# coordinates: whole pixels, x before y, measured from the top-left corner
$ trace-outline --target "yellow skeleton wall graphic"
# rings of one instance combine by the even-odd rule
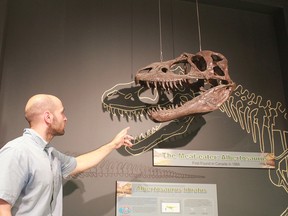
[[[135,163],[131,163],[112,160],[105,160],[98,165],[98,166],[94,167],[87,171],[79,174],[77,178],[110,177],[116,177],[120,178],[123,177],[127,177],[135,179],[140,176],[143,178],[152,178],[157,179],[161,178],[182,180],[188,179],[190,180],[194,178],[205,178],[201,175],[196,175],[179,172],[174,171],[167,169],[163,169],[152,167],[150,167]],[[75,178],[74,176],[69,178]]]
[[[156,125],[144,133],[144,131],[136,137],[133,146],[124,148],[119,151],[121,154],[134,156],[145,153],[155,147],[174,148],[180,147],[188,144],[206,122],[202,116],[208,113],[218,109],[237,124],[252,137],[253,142],[259,146],[259,151],[273,153],[275,157],[275,169],[269,169],[269,179],[274,186],[281,188],[288,194],[288,124],[288,116],[286,108],[279,102],[274,103],[270,100],[264,100],[261,96],[250,92],[241,85],[237,85],[229,78],[227,61],[223,55],[209,51],[203,51],[195,55],[185,53],[174,60],[151,64],[139,70],[135,77],[135,81],[117,84],[103,93],[102,98],[103,111],[110,113],[111,118],[124,119],[141,123],[143,119],[152,121]],[[288,215],[288,208],[281,214]]]
[[[250,92],[242,86],[238,85],[233,95],[221,106],[220,110],[225,113],[236,122],[239,123],[242,129],[252,136],[254,143],[259,144],[260,152],[272,152],[275,156],[276,170],[269,169],[269,177],[271,181],[275,186],[283,188],[288,194],[288,132],[287,128],[281,128],[280,126],[285,126],[285,121],[287,126],[288,116],[286,108],[284,108],[280,102],[273,105],[271,101],[263,101],[262,97]],[[276,145],[282,148],[275,148]]]

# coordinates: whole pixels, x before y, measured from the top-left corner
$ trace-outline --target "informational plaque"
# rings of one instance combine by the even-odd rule
[[[201,184],[167,183],[137,182],[117,181],[116,212],[116,216],[185,216],[189,215],[200,216],[218,216],[217,195],[216,184]]]
[[[154,158],[153,156],[154,161],[153,162],[155,166],[180,166],[203,167],[217,167],[240,168],[275,168],[275,162],[274,155],[270,153],[248,152],[239,152],[207,151],[185,150],[159,149],[153,149]]]

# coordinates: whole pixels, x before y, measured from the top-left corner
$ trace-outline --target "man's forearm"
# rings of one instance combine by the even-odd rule
[[[0,216],[12,216],[11,212],[11,208],[12,208],[10,204],[4,200],[0,199]]]
[[[111,142],[95,150],[85,154],[76,157],[77,165],[75,169],[70,175],[72,176],[85,171],[95,166],[100,162],[115,149],[117,149],[124,145],[125,146],[131,147],[132,145],[131,141],[133,137],[127,134],[129,127],[127,127],[118,133]]]
[[[110,143],[100,147],[100,148],[85,154],[84,154],[77,157],[76,156],[77,166],[71,175],[73,175],[72,176],[85,171],[97,165],[98,164],[115,149],[114,148]]]

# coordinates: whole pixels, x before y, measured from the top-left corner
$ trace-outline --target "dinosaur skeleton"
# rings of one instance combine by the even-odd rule
[[[195,54],[184,53],[175,59],[164,62],[155,62],[139,70],[136,74],[135,79],[135,83],[152,89],[153,95],[156,89],[160,92],[159,95],[166,93],[176,94],[181,88],[190,89],[194,92],[197,92],[190,101],[185,101],[178,97],[169,104],[152,109],[147,115],[156,122],[166,122],[184,117],[213,111],[217,109],[226,101],[233,91],[235,85],[228,73],[228,68],[227,59],[222,54],[211,51],[202,51]]]
[[[274,186],[281,188],[288,194],[288,130],[287,125],[288,115],[287,111],[280,102],[273,104],[270,100],[264,101],[261,96],[251,93],[241,85],[236,86],[228,76],[227,61],[224,56],[208,51],[204,51],[194,55],[185,53],[174,60],[161,63],[154,63],[138,71],[135,82],[142,85],[134,86],[134,82],[119,84],[105,91],[102,97],[103,110],[110,112],[111,116],[123,117],[137,121],[148,116],[156,122],[161,122],[157,126],[136,138],[133,147],[125,147],[126,153],[134,156],[144,153],[161,144],[169,145],[171,143],[177,147],[183,137],[191,136],[196,133],[203,124],[199,114],[212,111],[218,108],[230,118],[237,122],[246,133],[252,136],[253,141],[258,144],[260,152],[272,152],[275,156],[275,169],[269,169],[269,179]],[[155,95],[154,99],[143,96],[145,91],[151,88]],[[177,102],[182,103],[186,102],[186,112],[182,113],[178,107]],[[288,207],[281,215],[287,215],[288,211]],[[148,104],[143,100],[153,102],[153,104]],[[165,125],[169,119],[174,119]],[[155,89],[159,90],[155,94]],[[159,102],[155,102],[157,97]],[[170,107],[171,111],[166,109]]]
[[[275,169],[269,169],[269,179],[272,184],[288,193],[288,131],[287,124],[288,116],[287,109],[279,102],[274,104],[269,100],[265,101],[261,96],[250,92],[239,84],[228,99],[223,103],[219,109],[235,122],[252,137],[253,142],[258,144],[260,152],[272,152],[275,156]],[[169,143],[173,143],[174,147],[178,147],[177,144],[181,142],[181,137],[192,136],[204,123],[198,120],[200,116],[189,116],[181,120],[174,120],[167,125],[167,123],[161,123],[152,129],[136,138],[133,147],[125,147],[126,154],[135,156],[146,152],[150,150],[154,147],[163,144],[167,147]],[[133,82],[129,83],[119,84],[105,91],[102,97],[103,110],[109,112],[113,116],[121,117],[137,121],[141,117],[145,118],[151,110],[155,109],[155,105],[141,103],[140,96],[146,88],[133,86]],[[188,94],[180,87],[178,95],[176,93],[173,99],[184,97],[186,101],[193,98],[193,94]],[[288,208],[282,212],[281,216],[287,215]],[[165,105],[167,101],[160,100],[161,106]]]

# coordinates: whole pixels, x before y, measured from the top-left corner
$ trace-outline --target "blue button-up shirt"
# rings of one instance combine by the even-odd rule
[[[0,151],[0,198],[6,201],[12,205],[12,216],[62,216],[62,177],[67,177],[75,168],[77,164],[76,159],[60,152],[46,143],[36,132],[31,129],[25,129],[23,135],[7,143]]]

